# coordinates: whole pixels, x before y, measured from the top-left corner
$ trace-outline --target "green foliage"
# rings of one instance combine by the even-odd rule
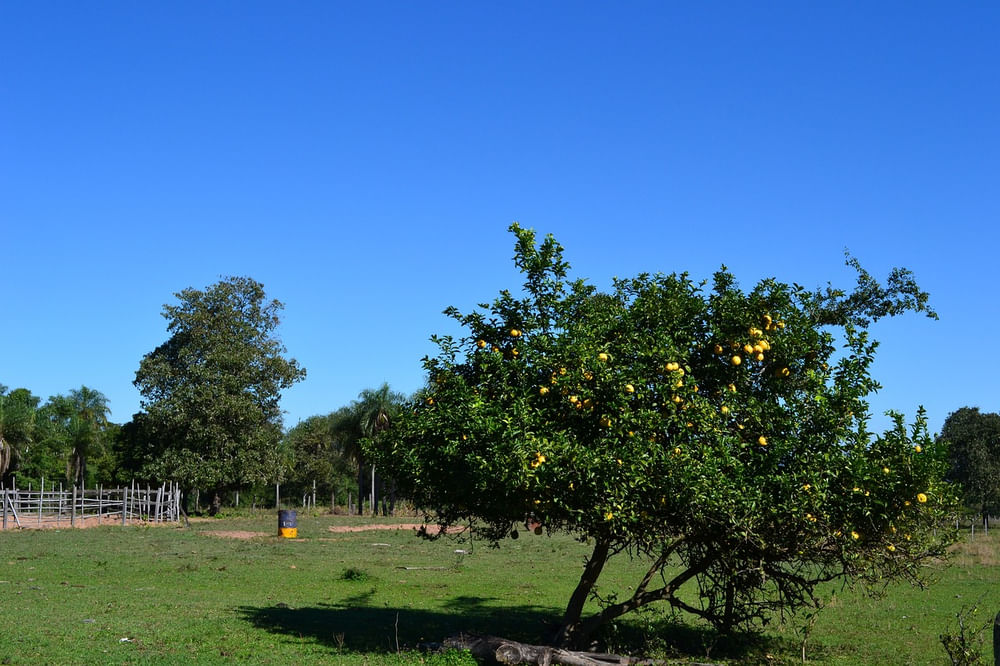
[[[945,530],[932,530],[953,507],[952,489],[942,481],[945,454],[929,437],[922,411],[909,427],[895,414],[893,427],[879,436],[869,432],[867,396],[879,386],[868,372],[877,346],[864,329],[877,318],[911,309],[926,310],[926,297],[902,270],[883,288],[859,268],[859,289],[849,295],[833,289],[812,292],[771,279],[744,293],[724,268],[707,285],[678,274],[616,279],[612,293],[599,293],[585,282],[568,280],[562,249],[550,235],[536,246],[534,234],[515,225],[515,263],[526,277],[522,298],[504,290],[494,302],[471,314],[445,310],[468,331],[463,338],[435,337],[441,353],[424,360],[431,386],[370,453],[407,495],[446,525],[472,520],[482,536],[497,544],[525,519],[587,540],[595,546],[567,608],[557,642],[580,643],[600,625],[657,600],[705,619],[723,631],[761,626],[774,614],[817,603],[813,591],[819,583],[843,577],[879,585],[894,579],[920,580],[922,563],[943,553],[952,536]],[[584,619],[580,614],[607,560],[622,552],[647,559],[650,568],[626,596],[607,596],[602,610]],[[698,588],[698,602],[690,603],[679,592],[687,584]],[[677,573],[664,573],[671,562],[682,564]]]
[[[964,407],[947,416],[938,440],[948,444],[950,466],[948,474],[949,479],[962,485],[964,502],[968,508],[985,514],[1000,509],[1000,413],[981,413],[978,408]]]
[[[26,389],[20,388],[8,392],[6,386],[0,385],[0,478],[4,477],[8,470],[15,466],[19,457],[25,453],[34,440],[36,414],[39,398],[33,395]]]
[[[345,581],[358,582],[367,582],[370,577],[364,570],[354,567],[349,567],[341,574],[340,579]]]
[[[281,435],[280,392],[305,377],[305,372],[295,360],[284,358],[285,349],[276,334],[282,303],[266,299],[263,285],[247,277],[229,277],[203,290],[188,288],[177,294],[178,304],[163,306],[171,338],[143,358],[135,378],[145,412],[132,429],[132,436],[147,442],[151,461],[142,469],[147,477],[176,480],[186,487],[212,489],[217,497],[222,490],[272,480],[281,473],[278,445]]]
[[[312,416],[294,426],[283,436],[282,447],[287,457],[285,479],[282,485],[284,492],[292,496],[311,492],[315,480],[317,493],[322,497],[329,498],[334,491],[339,496],[344,496],[349,488],[353,489],[356,472],[355,464],[347,455],[343,440],[337,427],[342,415],[335,412],[325,416]]]
[[[952,666],[971,666],[984,663],[983,650],[986,636],[985,631],[993,625],[993,619],[987,619],[984,623],[977,616],[979,608],[977,604],[972,606],[963,606],[960,611],[956,613],[956,620],[957,630],[943,633],[940,637],[941,643],[949,657]]]
[[[43,406],[38,406],[40,400],[26,389],[18,389],[5,396],[0,395],[0,420],[3,424],[4,439],[13,444],[7,450],[15,455],[9,471],[16,471],[21,486],[30,481],[38,482],[43,478],[53,482],[63,477],[67,484],[92,484],[109,477],[116,465],[110,443],[117,428],[106,420],[109,410],[106,397],[100,392],[82,385],[65,395],[53,395]],[[99,461],[96,466],[89,464],[95,460]]]
[[[380,504],[383,515],[392,515],[396,498],[394,485],[388,484],[365,457],[363,444],[366,440],[379,437],[402,410],[406,397],[399,393],[392,391],[388,383],[383,383],[378,389],[364,389],[355,401],[331,415],[331,429],[343,454],[353,461],[357,472],[357,489],[359,501],[374,494],[375,500],[374,513]]]

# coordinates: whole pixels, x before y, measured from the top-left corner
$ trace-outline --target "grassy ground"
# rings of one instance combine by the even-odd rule
[[[299,515],[299,540],[278,540],[275,515],[196,522],[190,527],[105,527],[83,530],[28,530],[0,533],[0,663],[139,663],[146,664],[203,663],[472,664],[471,659],[459,653],[439,655],[414,650],[419,643],[436,642],[458,631],[480,631],[531,642],[540,640],[560,613],[574,584],[586,547],[567,538],[526,535],[497,549],[449,538],[427,543],[405,530],[332,534],[327,527],[366,520]],[[1000,609],[1000,538],[978,536],[956,556],[954,565],[939,572],[940,581],[925,591],[896,586],[882,600],[872,600],[849,590],[829,590],[830,604],[817,618],[806,646],[809,662],[827,664],[948,664],[937,635],[957,628],[955,615],[963,606],[980,602],[980,626]],[[759,640],[726,646],[699,625],[676,623],[660,612],[648,612],[612,628],[604,635],[611,648],[637,648],[661,656],[755,664],[800,664],[802,616],[773,628]],[[604,575],[624,587],[635,580],[638,565],[626,562],[611,567]],[[269,535],[243,541],[211,535],[210,530],[249,530]]]

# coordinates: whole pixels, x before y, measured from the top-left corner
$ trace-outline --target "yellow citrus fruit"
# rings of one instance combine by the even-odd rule
[[[731,392],[735,393],[736,391],[736,386],[733,384],[731,383],[727,385],[728,390]]]
[[[519,355],[519,351],[515,348],[511,350],[511,354],[513,357],[517,357]]]
[[[770,326],[773,320],[771,316],[770,315],[765,313],[762,317],[762,321],[765,326]]]
[[[723,347],[719,344],[715,344],[713,349],[714,353],[718,354],[722,354],[724,351]]]
[[[889,544],[888,546],[887,544],[887,550],[891,552],[894,552],[896,549],[894,545],[893,544]]]
[[[749,354],[754,352],[754,347],[748,343],[743,346],[743,351]]]
[[[678,404],[682,402],[682,398],[679,396],[675,395],[671,398],[674,403],[678,403]]]
[[[679,447],[675,447],[673,451],[673,452],[675,455],[679,455],[681,453],[681,449]]]
[[[917,496],[917,501],[920,503],[926,503],[928,498],[927,498],[926,494],[922,493],[918,493]]]
[[[539,388],[539,393],[544,396],[545,395],[549,393],[549,388],[544,386],[543,386]]]
[[[516,338],[521,336],[521,331],[518,329],[514,328],[510,330],[510,334],[511,336]]]
[[[762,353],[757,353],[754,358],[758,361],[763,361],[765,357],[763,353],[761,352]]]
[[[720,412],[724,415],[725,415],[729,414],[730,410],[729,406],[724,405],[720,408]]]
[[[851,536],[854,540],[858,540],[860,538],[860,534],[857,532],[852,530],[851,532]]]
[[[765,436],[760,436],[758,439],[759,444],[763,446],[765,446],[768,444],[767,440]]]
[[[922,452],[922,448],[920,445],[916,445],[915,447],[915,451],[916,453],[920,453]]]
[[[476,344],[477,344],[477,347],[481,349],[485,348],[488,344],[484,341],[486,340],[479,339]]]
[[[630,384],[626,384],[624,388],[625,392],[629,394],[631,394],[635,392],[635,390],[634,386]]]
[[[602,362],[607,362],[609,359],[609,355],[606,353],[599,353],[598,355],[598,359]]]
[[[569,398],[570,403],[576,404],[579,400],[578,396],[572,394]]]
[[[432,397],[428,397],[425,402],[426,402],[427,405],[433,405],[435,401],[434,400]]]
[[[608,427],[611,425],[611,421],[609,417],[602,417],[599,422],[602,427]]]
[[[764,351],[768,351],[770,349],[770,345],[768,341],[763,339],[761,339],[758,344],[759,344]]]
[[[738,355],[734,355],[731,359],[731,363],[735,366],[737,366],[741,364],[742,360],[740,356]]]

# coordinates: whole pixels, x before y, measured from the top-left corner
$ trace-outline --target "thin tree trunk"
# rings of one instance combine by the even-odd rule
[[[216,516],[220,512],[221,508],[221,492],[218,490],[214,490],[212,494],[212,502],[209,511],[209,516]]]
[[[611,542],[604,540],[598,540],[590,557],[587,561],[579,582],[571,597],[566,609],[562,623],[555,637],[554,643],[558,646],[568,646],[577,643],[581,615],[583,608],[609,557]]]

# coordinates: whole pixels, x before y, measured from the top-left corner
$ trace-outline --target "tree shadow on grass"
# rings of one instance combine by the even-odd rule
[[[722,660],[740,664],[761,664],[784,663],[788,658],[797,659],[801,651],[801,644],[797,638],[750,632],[722,635],[706,624],[690,624],[687,618],[666,613],[658,613],[654,610],[646,613],[640,611],[602,627],[595,637],[602,650],[619,653],[713,662]],[[830,652],[827,648],[810,643],[808,651],[811,660],[822,659]]]
[[[260,607],[245,606],[238,609],[239,614],[253,626],[274,633],[309,639],[333,649],[357,652],[389,653],[440,643],[444,638],[461,633],[489,634],[533,644],[547,643],[561,615],[561,609],[527,605],[496,607],[494,598],[465,596],[449,600],[441,610],[366,606],[368,595],[362,594],[343,602],[298,608],[283,605]],[[771,663],[772,654],[795,655],[798,650],[797,643],[787,639],[749,634],[722,637],[709,627],[692,625],[667,617],[652,619],[638,615],[603,629],[598,636],[598,649],[627,654],[735,660],[739,663]],[[810,652],[819,657],[814,647]]]
[[[379,608],[364,605],[364,594],[355,599],[339,603],[297,608],[282,605],[263,607],[244,606],[237,609],[239,614],[254,626],[270,632],[308,638],[327,646],[361,652],[394,652],[398,649],[412,649],[422,644],[439,643],[446,637],[464,632],[498,635],[528,642],[543,642],[560,613],[559,609],[531,606],[515,606],[499,608],[488,604],[492,599],[473,597],[460,597],[449,602],[445,609],[439,611],[407,608]]]

